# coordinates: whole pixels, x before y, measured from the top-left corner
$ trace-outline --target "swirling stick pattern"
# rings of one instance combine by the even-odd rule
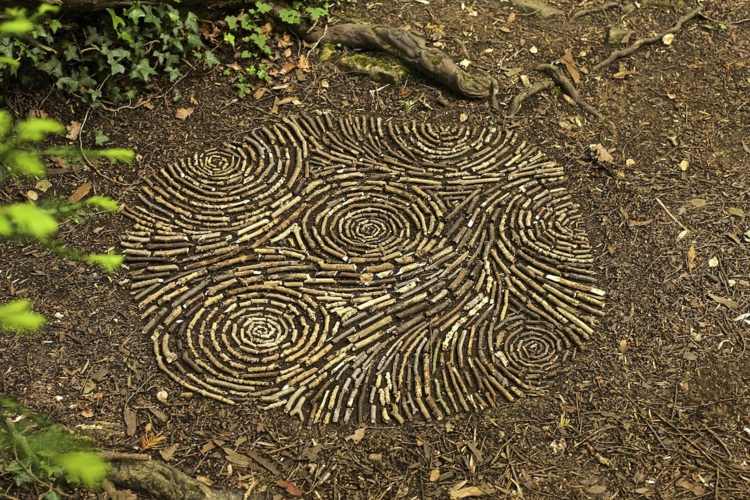
[[[399,122],[364,116],[341,118],[325,114],[288,119],[252,134],[239,143],[222,145],[166,167],[146,181],[137,204],[126,211],[134,224],[122,241],[129,269],[132,294],[139,304],[160,368],[188,390],[231,404],[249,401],[315,422],[399,422],[438,419],[450,414],[478,411],[540,391],[584,344],[603,312],[605,292],[596,287],[590,244],[581,227],[580,210],[564,187],[564,170],[510,131]]]

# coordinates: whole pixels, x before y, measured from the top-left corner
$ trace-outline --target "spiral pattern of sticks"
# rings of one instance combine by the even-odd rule
[[[139,304],[160,368],[188,390],[231,404],[248,401],[314,422],[400,422],[482,410],[541,390],[584,344],[603,312],[605,293],[596,287],[591,249],[582,227],[580,211],[564,187],[564,170],[510,131],[387,121],[376,117],[337,118],[322,114],[283,120],[235,143],[208,150],[166,167],[145,182],[137,204],[125,210],[134,223],[123,239],[133,297]]]

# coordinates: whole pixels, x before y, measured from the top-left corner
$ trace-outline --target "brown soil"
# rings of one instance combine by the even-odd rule
[[[158,370],[135,306],[119,279],[55,257],[33,245],[1,244],[0,301],[26,296],[51,320],[40,336],[0,338],[0,390],[72,427],[96,429],[103,447],[138,452],[146,424],[178,447],[171,462],[192,476],[205,476],[221,487],[232,486],[283,498],[289,493],[276,482],[285,479],[298,486],[307,498],[446,498],[457,483],[494,488],[493,499],[522,493],[525,498],[750,498],[750,328],[734,318],[750,310],[750,241],[742,235],[750,228],[750,22],[729,23],[750,18],[750,1],[710,2],[703,18],[688,23],[671,44],[645,47],[609,70],[601,77],[585,77],[581,96],[617,126],[615,131],[565,101],[557,90],[527,100],[511,126],[568,169],[569,189],[581,205],[595,252],[600,286],[608,291],[607,315],[573,365],[545,394],[474,415],[460,415],[444,421],[368,428],[360,442],[350,438],[355,427],[303,425],[279,411],[263,412],[251,404],[230,407],[202,397],[180,398],[181,389]],[[140,157],[134,168],[106,168],[117,184],[86,170],[52,176],[52,194],[64,197],[88,179],[96,192],[129,203],[140,179],[174,159],[218,142],[232,140],[287,113],[316,109],[409,118],[434,122],[458,121],[463,113],[475,126],[506,125],[503,111],[494,112],[488,103],[458,99],[417,78],[397,88],[341,73],[332,62],[318,63],[313,56],[313,69],[304,79],[260,97],[239,99],[219,72],[189,76],[177,86],[186,100],[175,105],[169,97],[152,100],[155,107],[92,112],[84,132],[93,142],[93,130],[102,128],[115,144],[135,148]],[[592,67],[610,52],[602,38],[618,12],[601,12],[571,23],[519,14],[507,2],[432,0],[428,7],[418,2],[357,2],[339,11],[341,18],[367,19],[439,33],[449,52],[498,77],[501,104],[523,89],[508,69],[519,68],[535,82],[543,77],[529,68],[557,59],[570,47],[580,69]],[[129,221],[116,215],[63,225],[63,240],[88,249],[115,248]],[[650,6],[626,17],[636,36],[648,36],[669,27],[688,7]],[[10,101],[18,112],[39,108],[64,121],[81,120],[86,111],[54,96],[16,95]],[[266,458],[271,464],[230,465],[217,445]],[[614,155],[612,165],[592,161],[588,145],[600,143]],[[136,435],[127,437],[122,412],[126,404],[138,412]],[[30,186],[18,185],[0,191],[2,202],[18,199]],[[283,105],[273,114],[274,97],[298,96],[302,106]],[[175,107],[196,107],[187,121],[175,119]],[[166,406],[155,399],[161,388],[171,395]],[[11,487],[9,478],[0,477],[0,495]],[[665,208],[690,231],[685,237]],[[12,495],[33,498],[32,492],[9,490]],[[552,2],[572,12],[574,2]]]

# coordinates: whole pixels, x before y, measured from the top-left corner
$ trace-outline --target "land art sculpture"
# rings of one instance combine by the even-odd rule
[[[590,247],[577,206],[564,187],[564,170],[514,133],[493,128],[480,129],[444,124],[404,123],[373,117],[336,117],[326,114],[286,119],[235,142],[203,151],[167,166],[145,181],[137,202],[126,210],[134,225],[123,239],[133,297],[139,304],[160,368],[186,389],[229,404],[243,403],[279,409],[310,422],[402,422],[482,410],[539,391],[584,344],[603,310],[604,292],[596,287]]]

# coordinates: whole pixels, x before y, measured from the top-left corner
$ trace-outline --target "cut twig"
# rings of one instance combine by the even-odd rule
[[[618,8],[622,9],[623,7],[619,2],[613,1],[601,5],[589,8],[582,9],[574,13],[571,17],[571,19],[575,20],[585,16],[605,11],[614,8]]]
[[[104,450],[99,452],[99,455],[103,458],[110,461],[147,461],[152,460],[150,456],[146,454],[130,453],[113,451],[109,450]]]
[[[551,80],[545,80],[536,83],[523,92],[517,95],[512,99],[508,116],[513,117],[519,112],[524,101],[533,96],[545,90],[553,88],[556,84]]]
[[[673,34],[679,31],[686,22],[692,19],[702,11],[702,6],[692,10],[683,16],[670,28],[664,32],[651,37],[639,39],[629,46],[623,49],[613,51],[606,59],[594,66],[593,71],[597,71],[622,58],[629,56],[645,45],[653,44],[661,41],[664,36],[668,34]]]
[[[656,198],[657,203],[661,206],[670,218],[676,223],[684,230],[689,232],[690,230],[675,217],[664,204],[659,198]]]
[[[585,111],[595,116],[599,119],[603,119],[603,115],[591,105],[584,101],[580,94],[571,81],[566,77],[561,68],[558,67],[552,64],[541,64],[536,67],[535,70],[546,72],[565,93],[580,107]]]

